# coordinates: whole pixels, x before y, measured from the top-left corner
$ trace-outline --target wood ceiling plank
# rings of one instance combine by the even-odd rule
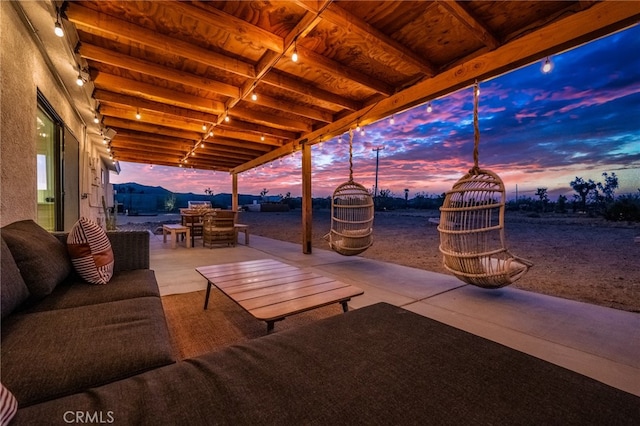
[[[173,68],[119,53],[97,46],[85,43],[81,43],[79,50],[80,55],[86,59],[115,66],[177,83],[216,93],[225,96],[235,98],[240,95],[240,89],[234,86],[189,73]]]
[[[493,50],[500,46],[500,42],[487,26],[471,13],[464,4],[454,0],[439,0],[438,3],[454,16],[472,32],[472,34],[488,47]]]
[[[195,109],[202,112],[220,114],[225,111],[224,106],[221,102],[196,96],[173,90],[164,88],[130,79],[100,72],[92,78],[96,88],[144,98],[154,101],[191,109]]]
[[[99,89],[94,91],[92,96],[100,103],[116,106],[123,106],[138,107],[142,110],[154,111],[160,113],[172,116],[176,118],[183,118],[195,120],[208,124],[214,123],[217,119],[217,115],[205,113],[149,100],[142,98],[121,94]]]
[[[174,157],[164,155],[160,152],[151,152],[147,150],[123,148],[119,148],[118,150],[114,150],[114,159],[121,161],[128,161],[140,163],[152,163],[155,165],[165,165],[175,167],[181,167],[188,171],[191,167],[200,169],[218,167],[227,170],[231,167],[236,166],[241,163],[241,160],[234,161],[229,159],[212,157],[210,158],[191,158],[185,163],[181,163],[180,160]]]
[[[79,29],[101,36],[105,34],[109,35],[111,40],[120,41],[124,39],[133,42],[148,46],[163,52],[192,60],[202,64],[245,77],[251,78],[255,77],[255,69],[251,64],[229,56],[223,55],[185,41],[150,30],[106,14],[98,12],[82,6],[81,2],[69,2],[66,14],[69,20],[77,25]]]
[[[364,40],[367,40],[373,44],[380,46],[385,50],[420,69],[424,73],[429,76],[434,76],[437,72],[437,68],[427,60],[419,57],[412,51],[406,47],[387,36],[376,28],[340,7],[336,3],[332,3],[322,11],[321,17],[329,22],[342,27],[356,34]],[[308,10],[312,10],[307,3],[297,0],[296,3]]]
[[[266,49],[281,53],[283,52],[283,42],[282,38],[272,33],[213,7],[202,8],[194,6],[184,2],[171,2],[169,7],[177,13],[190,16],[197,22],[201,22],[221,29],[250,44],[260,46]]]

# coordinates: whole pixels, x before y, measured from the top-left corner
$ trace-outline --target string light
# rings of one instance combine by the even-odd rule
[[[94,113],[94,117],[93,119],[94,123],[98,124],[99,123],[99,119],[96,113]]]
[[[209,133],[209,137],[213,137],[214,135],[214,133],[212,129]]]
[[[548,56],[543,63],[542,68],[541,66],[541,71],[546,74],[551,72],[553,66]]]
[[[261,134],[261,141],[264,141],[265,139],[264,133],[262,136]]]
[[[54,32],[56,36],[60,37],[64,37],[64,31],[61,24],[60,19],[60,11],[58,7],[56,7],[56,21],[54,27]]]
[[[360,132],[361,128],[360,124],[358,123],[357,122],[356,131],[359,132]]]
[[[251,96],[251,98],[253,101],[257,101],[258,99],[257,93],[254,91]]]
[[[228,108],[225,112],[224,122],[225,120],[225,122],[229,122],[230,120],[229,114],[228,112]]]
[[[338,139],[338,143],[341,144],[343,140],[342,134],[340,135],[339,135]]]
[[[298,61],[297,44],[296,40],[294,40],[294,49],[293,53],[291,57],[291,60],[295,63],[299,62]]]
[[[76,84],[80,87],[81,87],[84,85],[85,81],[84,77],[83,77],[81,72],[80,69],[76,80]]]
[[[395,123],[395,119],[394,115],[392,115],[389,120],[390,125],[394,125]]]
[[[200,147],[203,148],[205,147],[205,143],[203,142],[201,142]]]
[[[203,124],[202,126],[202,130],[205,131],[207,130],[207,128],[206,124]]]
[[[135,116],[137,120],[140,120],[141,119],[141,115],[139,111],[139,108],[137,108],[136,112],[136,116]]]
[[[434,110],[433,109],[431,103],[428,103],[427,108],[427,112],[430,113]]]
[[[363,126],[360,131],[360,135],[363,136],[365,135],[365,131]]]

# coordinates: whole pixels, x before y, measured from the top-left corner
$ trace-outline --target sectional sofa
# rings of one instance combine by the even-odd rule
[[[62,241],[40,232],[31,222],[18,222],[2,229],[2,384],[17,397],[19,407],[10,425],[95,424],[141,425],[168,425],[431,424],[639,424],[640,398],[522,353],[383,302],[301,327],[268,335],[195,358],[175,362],[153,272],[149,270],[148,236],[143,233],[109,233],[117,266],[112,280],[106,285],[89,285],[79,280],[70,269]],[[56,275],[58,282],[47,296],[35,296],[43,289],[36,289],[26,296],[19,285],[23,275],[26,283]],[[35,272],[37,263],[45,269]]]

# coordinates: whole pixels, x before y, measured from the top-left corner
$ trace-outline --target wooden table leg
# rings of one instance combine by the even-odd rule
[[[177,242],[176,242],[178,235],[175,230],[171,230],[171,248],[173,249],[177,248],[176,247]]]
[[[209,280],[207,283],[206,297],[205,295],[204,311],[205,310],[206,310],[208,306],[210,294],[212,284]]]
[[[343,310],[343,312],[347,313],[349,309],[348,306],[348,301],[350,301],[350,299],[348,299],[340,302],[342,306]]]
[[[187,248],[191,248],[192,246],[192,241],[191,237],[190,228],[187,227],[186,232],[186,241],[185,243]]]

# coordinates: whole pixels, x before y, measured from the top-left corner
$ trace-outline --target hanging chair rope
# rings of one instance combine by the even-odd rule
[[[479,171],[479,143],[480,135],[478,119],[479,88],[479,85],[476,79],[473,90],[474,94],[474,107],[473,114],[474,136],[474,148],[473,152],[474,166],[472,171],[476,173]]]
[[[353,130],[349,129],[349,180],[336,188],[333,194],[331,208],[331,230],[325,237],[329,242],[330,248],[340,254],[349,256],[361,253],[371,246],[373,241],[373,229],[374,207],[371,195],[365,187],[353,181]]]
[[[524,275],[533,264],[529,261],[515,256],[507,250],[504,233],[504,220],[506,192],[503,182],[497,174],[479,167],[479,139],[478,106],[479,88],[477,80],[474,85],[474,108],[473,115],[474,135],[473,166],[468,173],[457,181],[451,190],[446,193],[441,212],[440,222],[438,228],[440,235],[440,250],[443,255],[444,267],[463,282],[484,288],[498,288],[511,284]]]
[[[353,151],[352,147],[353,143],[353,130],[349,128],[349,182],[353,182]]]

